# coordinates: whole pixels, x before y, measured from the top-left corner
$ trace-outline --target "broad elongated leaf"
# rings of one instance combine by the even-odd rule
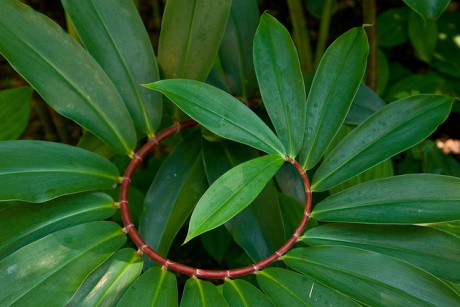
[[[257,273],[257,281],[263,290],[270,298],[276,306],[288,306],[292,307],[303,306],[360,306],[351,300],[346,296],[341,294],[334,290],[324,286],[308,277],[289,270],[278,268],[269,268]]]
[[[160,91],[165,95],[187,114],[212,132],[218,135],[253,147],[261,150],[267,153],[277,153],[283,156],[285,155],[285,150],[281,142],[270,129],[257,115],[235,98],[221,90],[204,83],[192,80],[184,80],[164,80],[145,85],[147,87],[151,89]]]
[[[327,190],[348,179],[355,176],[400,152],[417,144],[431,134],[436,128],[441,123],[448,117],[452,104],[452,99],[446,96],[434,95],[417,95],[396,101],[382,108],[346,136],[332,151],[325,159],[313,176],[312,189],[316,191],[322,191]]]
[[[381,98],[373,91],[370,88],[363,84],[361,84],[354,98],[344,123],[352,125],[359,125],[371,115],[381,108],[386,105],[385,101]]]
[[[246,307],[259,306],[264,307],[269,306],[273,306],[272,302],[258,289],[253,285],[246,281],[241,279],[233,280],[227,279],[223,286],[223,295],[228,303],[229,307],[233,307],[248,306]]]
[[[438,37],[437,25],[436,21],[431,20],[427,21],[414,12],[409,13],[408,26],[408,30],[409,38],[415,50],[415,53],[418,58],[423,61],[429,63],[433,55]]]
[[[18,1],[12,0],[4,0],[0,13],[0,52],[23,77],[30,83],[51,107],[64,116],[73,120],[93,133],[106,143],[116,152],[122,154],[128,154],[132,152],[136,142],[135,130],[130,116],[114,85],[96,62],[78,43],[47,17],[34,11]]]
[[[152,134],[161,121],[161,112],[162,108],[161,95],[144,89],[140,84],[159,80],[158,68],[150,40],[135,5],[132,1],[98,1],[90,0],[76,1],[62,0],[64,7],[71,19],[80,38],[87,49],[105,71],[117,88],[133,119],[135,127],[142,132]]]
[[[396,257],[411,263],[441,278],[456,282],[460,282],[460,239],[444,232],[427,227],[413,226],[391,226],[348,224],[332,223],[310,229],[301,237],[304,243],[311,245],[342,245],[356,247]]]
[[[116,223],[97,221],[74,226],[51,234],[24,247],[0,261],[0,284],[9,286],[0,288],[0,301],[5,305],[16,304],[20,306],[35,305],[39,302],[46,305],[65,305],[79,287],[86,276],[105,261],[121,246],[125,243],[126,237]]]
[[[287,265],[319,282],[367,305],[376,306],[418,306],[422,305],[445,306],[457,306],[460,302],[460,297],[448,286],[440,280],[423,270],[406,262],[389,256],[349,247],[322,246],[324,247],[298,248],[293,250],[284,256],[283,260]]]
[[[212,229],[223,224],[249,205],[257,196],[267,183],[275,174],[284,162],[284,159],[278,155],[268,155],[254,159],[239,165],[233,168],[222,176],[212,184],[199,201],[194,210],[191,217],[188,233],[185,242],[186,242],[202,233]]]
[[[164,11],[158,49],[158,59],[161,70],[166,78],[183,78],[204,81],[214,63],[224,31],[231,4],[231,0],[191,0],[187,1],[177,0],[168,0]]]
[[[305,135],[299,161],[305,169],[311,169],[319,161],[345,119],[365,73],[366,63],[369,48],[364,28],[353,28],[342,35],[328,48],[322,58],[314,77],[310,91],[307,98],[307,107]]]
[[[31,87],[25,86],[0,91],[0,140],[13,140],[18,138],[22,134],[26,127],[28,122],[31,104],[31,100],[33,91]]]
[[[202,307],[220,306],[224,307],[228,305],[224,298],[215,285],[208,281],[204,281],[197,278],[189,278],[186,283],[184,289],[183,295],[179,306],[187,307],[204,306]]]
[[[143,264],[142,258],[138,255],[134,249],[126,248],[117,251],[115,254],[88,276],[68,304],[71,306],[112,306],[118,301],[128,288],[141,273]]]
[[[115,211],[112,198],[102,193],[96,192],[90,192],[62,197],[40,205],[28,203],[21,203],[3,208],[0,207],[0,259],[1,259],[22,247],[51,233],[61,229],[66,228],[86,222],[101,220],[108,218],[113,215]]]
[[[178,297],[177,282],[173,273],[169,272],[165,269],[156,267],[153,267],[143,273],[125,293],[117,305],[118,306],[135,306],[139,307],[148,306],[169,306],[173,307],[178,305]]]
[[[429,174],[415,174],[413,175],[404,175],[376,180],[363,183],[329,197],[317,204],[312,212],[312,217],[320,221],[336,221],[358,223],[401,224],[410,224],[431,223],[453,221],[460,219],[460,178]]]
[[[290,35],[286,28],[273,17],[265,12],[262,16],[254,40],[254,65],[259,86],[264,105],[279,137],[287,151],[287,155],[294,158],[300,150],[304,138],[306,102],[306,96],[304,83],[298,55]]]
[[[63,195],[92,190],[113,188],[117,184],[118,170],[111,162],[100,156],[88,151],[67,145],[40,141],[6,141],[0,143],[0,180],[2,184],[0,188],[0,200],[19,200],[31,202],[42,202]]]
[[[428,20],[436,20],[442,13],[446,9],[450,2],[450,0],[403,0],[403,2],[407,4],[410,8],[419,14],[423,19]]]

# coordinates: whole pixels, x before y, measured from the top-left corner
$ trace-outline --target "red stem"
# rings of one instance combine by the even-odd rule
[[[189,276],[194,276],[209,279],[220,279],[231,278],[253,273],[271,264],[277,260],[293,246],[297,242],[299,237],[304,230],[310,215],[311,209],[311,193],[309,180],[305,171],[298,162],[290,158],[286,158],[286,161],[294,165],[301,176],[303,181],[306,195],[306,203],[303,218],[296,230],[288,241],[270,256],[249,266],[228,270],[208,270],[195,268],[174,262],[164,257],[159,254],[145,243],[135,228],[131,218],[128,206],[128,195],[132,176],[136,169],[149,152],[163,140],[175,134],[181,130],[197,126],[197,121],[189,120],[177,124],[162,131],[142,147],[135,155],[126,169],[121,183],[120,194],[120,204],[121,214],[124,224],[124,231],[129,234],[132,240],[139,249],[139,253],[144,253],[156,262],[164,267]]]

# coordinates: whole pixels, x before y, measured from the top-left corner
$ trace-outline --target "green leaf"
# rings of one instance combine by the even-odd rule
[[[33,91],[31,87],[23,86],[0,91],[0,140],[13,140],[19,138],[24,131],[28,124],[32,95]]]
[[[254,159],[239,165],[233,168],[222,176],[212,184],[199,201],[194,210],[191,217],[188,233],[184,243],[185,243],[202,233],[217,227],[226,222],[250,204],[257,196],[279,169],[284,162],[284,159],[278,155],[267,155],[262,157]]]
[[[5,202],[0,204],[0,259],[1,259],[24,246],[49,234],[58,230],[87,222],[107,219],[113,215],[115,211],[112,198],[105,194],[98,192],[91,192],[61,197],[40,205],[28,203],[21,203],[10,206],[4,207]]]
[[[91,152],[64,144],[39,141],[5,141],[0,143],[0,180],[2,184],[0,188],[0,200],[18,200],[32,202],[42,202],[63,195],[92,190],[113,188],[117,184],[118,170],[111,162],[100,156]]]
[[[414,12],[409,13],[408,26],[408,30],[409,38],[415,50],[415,55],[421,60],[427,63],[430,63],[432,57],[435,49],[438,38],[438,34],[436,21],[424,21],[419,15]]]
[[[178,305],[178,291],[176,278],[173,273],[169,272],[165,269],[156,267],[153,267],[143,273],[126,292],[116,306],[134,306],[138,307],[163,306],[173,307]]]
[[[143,23],[135,6],[132,1],[96,1],[92,0],[76,1],[62,0],[63,5],[85,47],[101,66],[115,85],[130,113],[136,127],[140,131],[146,133],[153,133],[160,123],[162,106],[161,95],[147,90],[139,85],[143,83],[159,80],[158,68],[150,40]]]
[[[392,47],[403,44],[407,41],[407,22],[409,10],[407,7],[397,7],[386,10],[378,16],[377,21],[377,30],[378,42],[379,46],[386,47]]]
[[[460,297],[448,286],[443,282],[425,271],[404,261],[385,255],[349,247],[322,246],[320,247],[298,248],[291,251],[283,257],[284,262],[290,267],[306,275],[319,282],[367,305],[376,306],[419,306],[423,305],[444,306],[457,306],[460,302]]]
[[[363,84],[361,84],[354,98],[349,111],[346,118],[344,122],[351,125],[359,125],[364,121],[371,115],[381,108],[386,105],[385,101],[381,98],[373,91],[370,88]]]
[[[143,264],[142,258],[138,255],[134,249],[126,248],[118,251],[110,258],[89,275],[72,298],[68,303],[69,306],[112,306],[118,301],[128,288],[141,273]]]
[[[224,298],[215,285],[208,281],[204,281],[194,277],[187,279],[185,285],[183,295],[179,306],[186,307],[191,306],[189,307],[204,306],[202,307],[220,306],[224,307],[228,305]]]
[[[231,4],[231,0],[191,0],[187,1],[177,0],[168,0],[163,14],[161,30],[158,49],[158,59],[160,66],[162,72],[166,78],[178,78],[193,79],[203,81],[209,73],[215,60],[224,31]]]
[[[452,221],[460,219],[460,178],[428,174],[415,174],[413,175],[404,175],[376,180],[363,183],[329,197],[317,204],[312,212],[312,217],[320,221],[350,222],[355,223],[400,224],[410,224],[431,223]]]
[[[336,291],[316,282],[308,277],[289,270],[278,268],[268,268],[257,273],[257,281],[263,290],[270,298],[276,306],[288,306],[292,307],[301,306],[359,306],[358,304]]]
[[[306,92],[299,60],[296,49],[289,33],[286,28],[273,17],[265,12],[262,16],[254,40],[254,65],[259,86],[264,105],[279,137],[287,151],[288,156],[294,158],[300,150],[304,136],[306,104]]]
[[[345,137],[332,151],[325,159],[313,176],[312,183],[312,191],[325,191],[348,179],[357,175],[387,159],[417,144],[428,136],[448,117],[452,104],[452,99],[446,96],[426,95],[418,95],[396,101],[380,109]]]
[[[126,242],[126,237],[117,224],[110,222],[98,221],[79,225],[55,232],[22,248],[0,261],[0,284],[9,286],[0,288],[0,301],[5,305],[15,304],[19,306],[31,306],[38,303],[46,305],[55,305],[64,306],[77,290],[87,275],[108,259],[112,254]]]
[[[363,225],[357,224],[346,224],[332,223],[310,229],[301,237],[302,241],[309,245],[339,245],[350,246],[368,250],[395,257],[404,260],[417,266],[425,270],[438,277],[455,282],[460,282],[460,238],[448,234],[428,227],[412,226]]]
[[[228,303],[229,307],[233,307],[248,306],[246,307],[258,306],[262,307],[269,306],[273,306],[273,305],[269,298],[265,295],[258,289],[250,283],[244,280],[239,279],[235,280],[227,279],[223,286],[223,295]]]
[[[35,11],[18,1],[10,0],[3,0],[0,15],[0,52],[10,63],[34,88],[52,108],[62,115],[73,120],[93,133],[106,143],[116,152],[122,154],[128,154],[132,152],[136,142],[136,135],[131,118],[122,100],[113,84],[95,60],[69,35],[58,25],[45,16]]]
[[[409,6],[412,10],[416,12],[425,20],[435,20],[439,18],[439,17],[448,6],[451,0],[403,0],[404,3]]]
[[[311,88],[307,98],[307,109],[305,133],[305,137],[300,155],[300,162],[305,169],[311,169],[319,161],[340,127],[344,121],[364,76],[366,65],[366,61],[369,50],[367,38],[363,27],[349,30],[330,45],[323,56],[315,74]]]
[[[253,147],[261,150],[267,153],[277,153],[283,156],[285,155],[285,150],[281,142],[264,122],[246,106],[238,100],[227,93],[219,89],[198,81],[181,79],[182,80],[164,80],[145,85],[147,87],[151,89],[160,91],[165,95],[175,104],[191,117],[212,132],[218,135]]]

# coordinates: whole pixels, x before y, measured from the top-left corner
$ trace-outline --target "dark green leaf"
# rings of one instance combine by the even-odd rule
[[[23,87],[18,87],[0,91],[0,140],[13,140],[19,138],[27,126],[30,111],[32,94],[33,92],[32,87],[25,86]]]
[[[234,307],[247,306],[247,307],[258,306],[264,307],[265,306],[273,306],[272,302],[258,289],[250,283],[244,280],[235,280],[227,279],[223,286],[223,295],[228,303],[230,307]]]
[[[224,307],[228,305],[224,298],[215,285],[208,281],[204,281],[194,277],[188,279],[185,285],[183,295],[179,306],[185,307],[189,307],[204,306],[202,307],[220,306]]]
[[[408,24],[408,30],[409,38],[415,50],[415,53],[418,58],[423,61],[429,63],[433,55],[438,37],[437,25],[435,21],[425,21],[417,14],[412,11],[409,15]]]
[[[407,4],[410,8],[416,12],[425,20],[434,20],[438,19],[442,12],[446,9],[450,2],[450,0],[403,0],[403,2]]]
[[[400,7],[398,8],[392,8],[385,10],[382,14],[378,16],[377,21],[377,30],[378,42],[379,46],[388,47],[393,47],[402,44],[407,41],[407,23],[408,15],[409,11],[407,7]]]
[[[82,149],[62,144],[38,141],[5,141],[0,143],[0,180],[2,184],[0,188],[0,200],[19,200],[31,202],[42,202],[63,195],[92,190],[114,188],[117,182],[118,170],[111,162],[96,154]]]
[[[371,115],[381,108],[386,105],[385,101],[381,98],[373,91],[370,88],[363,84],[361,84],[354,98],[349,111],[346,118],[344,122],[351,125],[359,125],[364,121]]]
[[[458,36],[460,29],[460,12],[450,12],[442,15],[437,22],[438,26],[438,39],[435,52],[436,56],[432,64],[436,68],[449,76],[460,78],[460,47],[458,41]],[[455,83],[454,88],[458,91],[458,84]],[[458,93],[457,96],[460,96]]]

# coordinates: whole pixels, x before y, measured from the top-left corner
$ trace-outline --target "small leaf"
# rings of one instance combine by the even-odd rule
[[[299,60],[298,55],[290,35],[286,28],[273,17],[265,12],[261,17],[260,24],[257,30],[254,40],[254,65],[264,105],[279,137],[287,151],[288,156],[294,158],[300,150],[304,136],[305,123],[306,97],[305,87]]]
[[[346,136],[332,151],[325,159],[315,173],[312,180],[312,191],[325,191],[361,173],[398,153],[415,145],[427,137],[448,117],[452,104],[452,99],[446,96],[432,95],[418,95],[396,101],[380,109]]]
[[[430,63],[437,43],[438,37],[437,25],[435,21],[424,21],[419,15],[414,12],[409,13],[408,26],[408,30],[409,38],[415,50],[415,53],[418,58],[426,63]]]
[[[381,108],[386,105],[385,101],[381,98],[373,91],[370,88],[363,84],[361,84],[354,98],[344,123],[352,125],[359,125],[364,121],[371,115]]]
[[[267,183],[275,174],[284,162],[284,159],[278,155],[268,155],[254,159],[239,165],[233,168],[222,176],[212,184],[199,201],[194,210],[191,217],[188,233],[184,243],[185,243],[202,233],[217,227],[223,224],[249,205],[257,196]]]
[[[409,224],[432,223],[460,220],[460,178],[428,174],[415,174],[413,175],[404,175],[376,180],[363,183],[329,197],[317,204],[312,212],[312,217],[320,221],[334,221],[358,223],[397,224]]]
[[[253,285],[245,280],[239,279],[235,280],[227,279],[223,286],[223,295],[228,303],[230,307],[234,307],[247,306],[247,307],[258,306],[264,307],[273,305],[269,298]]]
[[[215,285],[208,281],[204,281],[194,277],[187,279],[185,285],[182,298],[180,304],[181,307],[187,307],[204,306],[202,307],[220,306],[224,307],[228,305],[224,298]]]
[[[439,18],[439,17],[448,6],[451,0],[403,0],[403,2],[416,12],[425,20],[435,20]]]
[[[114,188],[117,183],[118,173],[116,166],[106,159],[94,153],[78,148],[63,144],[39,141],[5,141],[0,143],[0,180],[2,184],[0,188],[0,200],[18,200],[32,202],[43,202],[64,195],[93,190]]]
[[[227,93],[219,89],[198,81],[181,79],[177,80],[164,80],[144,85],[148,88],[162,92],[165,95],[175,104],[191,117],[212,132],[218,135],[253,147],[261,150],[267,153],[277,153],[285,157],[285,150],[281,142],[270,129],[257,115],[235,98]]]
[[[379,46],[386,47],[392,47],[403,44],[407,41],[407,24],[408,14],[410,10],[406,7],[398,7],[392,8],[386,10],[379,15],[377,19],[377,27],[376,25]]]
[[[460,302],[460,297],[445,283],[423,270],[404,261],[389,256],[350,247],[322,246],[321,247],[299,248],[290,251],[283,258],[284,262],[290,267],[333,289],[342,293],[364,304],[374,306],[419,306],[423,305],[444,306],[457,306]]]
[[[0,91],[0,140],[13,140],[19,138],[27,126],[30,112],[32,95],[33,91],[31,87],[25,86],[23,87],[18,87]]]
[[[333,138],[344,121],[364,76],[369,48],[366,35],[363,27],[349,30],[330,45],[323,56],[315,74],[307,100],[307,108],[305,137],[300,155],[300,162],[305,169],[312,169],[321,158]]]

